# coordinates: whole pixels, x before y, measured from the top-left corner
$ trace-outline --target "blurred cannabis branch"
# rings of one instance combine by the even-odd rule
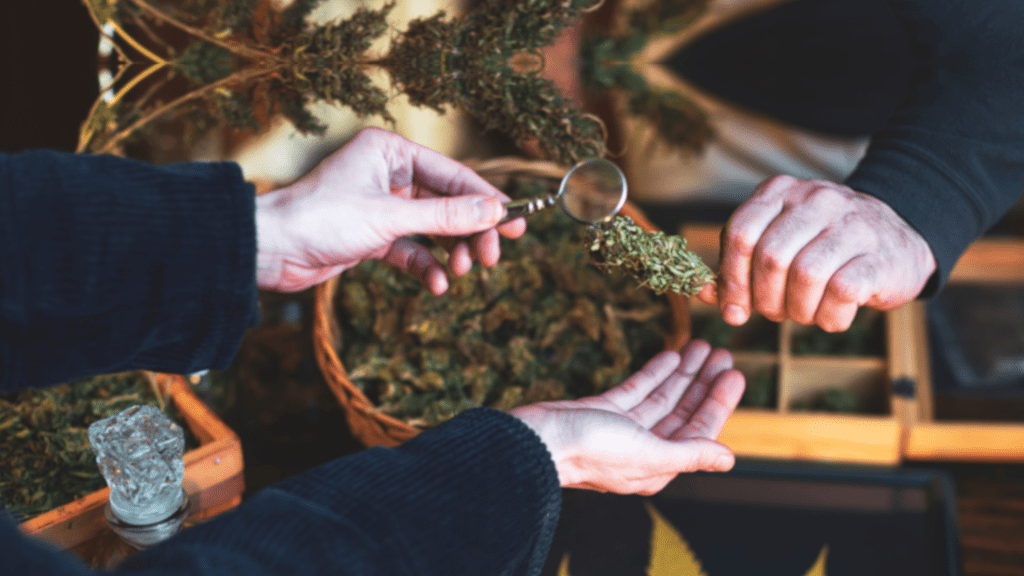
[[[376,116],[393,123],[388,107],[389,96],[366,75],[373,67],[385,70],[414,105],[465,110],[488,127],[504,132],[520,143],[535,138],[548,158],[566,164],[605,153],[602,126],[563,97],[553,83],[532,72],[518,71],[511,62],[519,55],[539,52],[593,0],[486,0],[465,15],[448,17],[441,13],[411,22],[406,31],[392,38],[390,50],[385,56],[367,53],[372,43],[390,30],[386,20],[395,3],[388,3],[378,10],[360,8],[351,17],[323,24],[308,23],[308,16],[323,0],[295,0],[285,10],[273,10],[269,0],[182,0],[172,7],[152,0],[83,0],[104,36],[113,44],[121,63],[117,76],[102,92],[80,132],[79,151],[118,153],[129,138],[142,134],[158,117],[182,118],[193,137],[222,122],[239,131],[257,131],[267,126],[272,118],[282,115],[302,133],[321,133],[327,128],[308,112],[307,105],[317,100],[347,107],[361,117]],[[189,38],[187,45],[176,48],[158,33],[166,26],[175,28]],[[173,78],[185,78],[189,89],[165,103],[161,100]],[[129,47],[149,62],[147,67],[128,81],[126,77],[135,62],[128,55]]]
[[[637,70],[635,61],[652,38],[676,33],[686,28],[706,12],[710,0],[653,0],[640,9],[631,10],[626,16],[627,23],[623,31],[615,35],[592,34],[584,38],[582,50],[582,75],[585,86],[593,90],[617,90],[627,95],[627,113],[645,120],[655,131],[662,143],[683,152],[701,152],[713,134],[707,114],[693,102],[679,93],[653,87]]]

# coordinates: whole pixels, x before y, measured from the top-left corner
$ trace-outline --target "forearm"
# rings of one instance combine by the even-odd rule
[[[883,200],[923,236],[931,247],[938,267],[934,288],[942,285],[965,248],[1000,218],[1024,191],[1024,116],[1020,112],[1020,94],[1024,92],[1024,72],[1018,63],[1024,52],[1024,40],[1015,26],[1024,16],[1024,4],[1010,0],[989,2],[979,5],[962,1],[893,3],[918,43],[923,64],[919,84],[883,130],[873,136],[867,155],[845,184]]]
[[[0,156],[0,251],[0,322],[3,328],[0,343],[0,389],[51,384],[98,373],[141,368],[180,372],[225,365],[235,353],[245,329],[258,319],[255,282],[255,232],[252,188],[245,184],[235,164],[186,164],[158,167],[119,158],[41,151]]]
[[[524,423],[505,413],[478,408],[425,432],[396,449],[376,448],[329,463],[264,491],[235,512],[189,530],[129,561],[125,573],[178,573],[167,566],[178,566],[181,573],[202,574],[203,558],[218,559],[224,571],[255,568],[254,574],[404,574],[420,576],[459,574],[528,575],[540,572],[560,513],[560,490],[551,457],[538,437]]]

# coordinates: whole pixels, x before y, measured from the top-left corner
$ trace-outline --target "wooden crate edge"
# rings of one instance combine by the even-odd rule
[[[199,447],[185,453],[185,476],[183,484],[190,496],[240,476],[244,468],[240,442],[236,434],[221,421],[194,395],[183,376],[158,374],[158,380],[170,394],[194,433],[193,427],[197,422],[202,428],[197,436],[201,443]],[[23,533],[49,542],[63,549],[72,548],[96,536],[106,525],[102,511],[109,497],[109,488],[104,488],[21,523],[19,527]],[[239,501],[245,481],[235,483],[239,491],[238,498],[229,501]],[[216,470],[212,474],[202,468]]]

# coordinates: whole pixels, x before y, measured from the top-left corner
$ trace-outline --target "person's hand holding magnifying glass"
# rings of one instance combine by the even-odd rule
[[[557,204],[573,219],[585,224],[596,224],[610,219],[616,215],[625,203],[628,191],[627,183],[624,175],[614,163],[600,158],[593,158],[578,163],[563,177],[558,192],[552,195],[514,201],[504,204],[508,214],[500,222],[506,222],[520,217],[524,217]]]

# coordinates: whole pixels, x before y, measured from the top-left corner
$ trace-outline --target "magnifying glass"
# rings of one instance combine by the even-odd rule
[[[609,220],[617,214],[624,204],[627,196],[627,184],[624,174],[614,163],[604,159],[596,158],[582,161],[574,166],[563,178],[557,193],[546,196],[518,200],[505,204],[507,214],[501,223],[517,218],[524,217],[558,204],[567,215],[579,222],[586,224],[594,224]]]

